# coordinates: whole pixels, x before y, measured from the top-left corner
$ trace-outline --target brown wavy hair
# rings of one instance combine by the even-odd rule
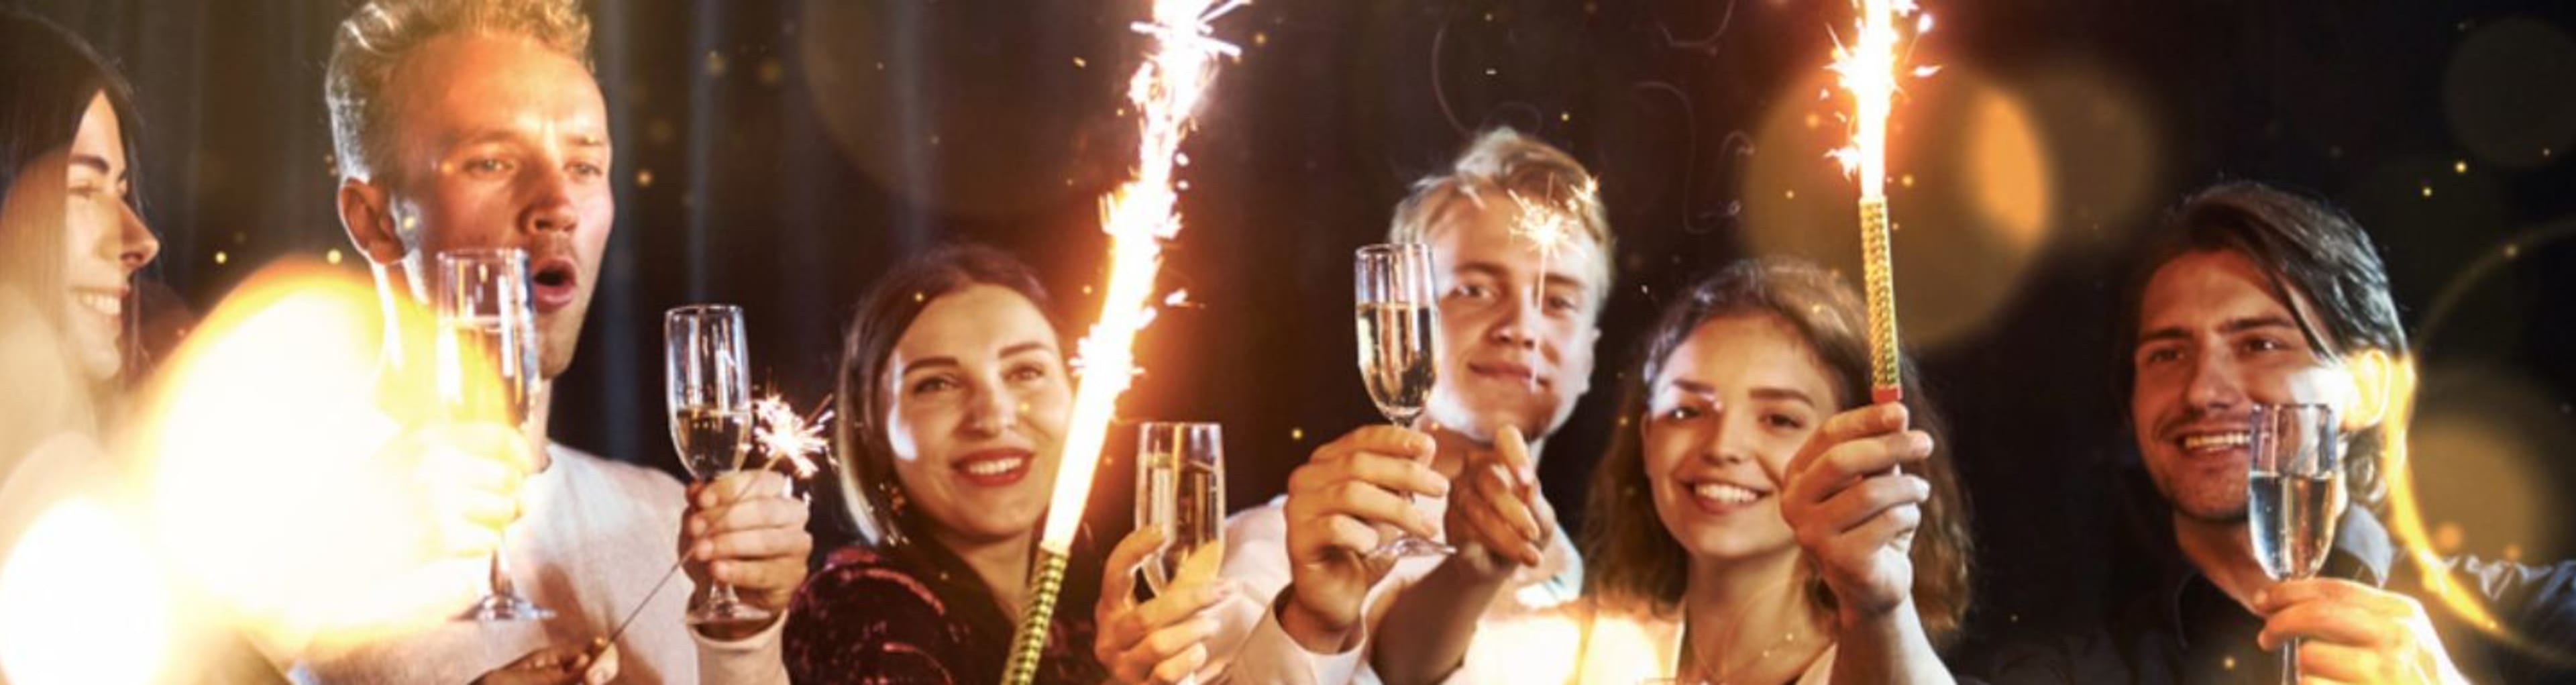
[[[1649,608],[1660,614],[1678,609],[1686,587],[1688,553],[1662,524],[1654,507],[1643,462],[1642,436],[1647,385],[1662,371],[1670,355],[1704,323],[1720,317],[1751,314],[1775,316],[1800,334],[1827,370],[1843,412],[1858,407],[1870,396],[1869,353],[1864,309],[1857,293],[1834,274],[1804,261],[1774,258],[1738,262],[1697,281],[1664,309],[1647,339],[1641,372],[1626,383],[1614,442],[1591,479],[1582,543],[1587,569],[1584,594],[1606,604]],[[1901,381],[1912,426],[1933,436],[1937,449],[1917,474],[1930,482],[1933,490],[1911,546],[1916,610],[1936,646],[1956,639],[1970,604],[1972,545],[1968,526],[1969,507],[1957,475],[1944,424],[1909,359],[1905,361]],[[1823,614],[1832,611],[1836,600],[1806,560],[1800,561],[1801,576],[1811,608]]]

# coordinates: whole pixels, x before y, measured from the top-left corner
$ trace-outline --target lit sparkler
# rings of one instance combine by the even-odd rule
[[[1540,273],[1547,273],[1558,255],[1577,244],[1584,208],[1593,204],[1597,195],[1597,183],[1588,180],[1580,186],[1572,188],[1560,198],[1554,191],[1535,198],[1513,191],[1508,195],[1518,210],[1518,216],[1509,230],[1514,239],[1525,241],[1540,257]],[[1533,306],[1543,297],[1543,289],[1533,288],[1531,294]]]
[[[819,471],[816,459],[829,460],[830,442],[821,429],[833,418],[832,403],[828,397],[822,402],[815,415],[810,418],[798,414],[791,405],[774,393],[754,402],[755,427],[752,438],[769,456],[760,469],[767,470],[783,460],[788,464],[792,478],[798,480],[810,478]]]
[[[1887,122],[1897,90],[1899,48],[1906,38],[1896,21],[1920,13],[1913,0],[1854,0],[1860,14],[1854,39],[1846,45],[1838,41],[1830,68],[1853,101],[1851,144],[1830,154],[1858,179],[1865,280],[1871,347],[1873,400],[1882,403],[1902,400],[1890,238],[1893,223],[1885,197]],[[1915,34],[1930,30],[1930,15],[1920,15]],[[1938,68],[1926,67],[1911,71],[1917,77],[1932,75]]]
[[[767,455],[752,472],[772,470],[784,461],[790,480],[803,481],[819,472],[818,461],[831,461],[830,442],[823,434],[823,428],[834,416],[831,399],[827,396],[812,417],[801,415],[777,393],[773,392],[754,402],[752,440]],[[602,643],[612,645],[628,629],[659,592],[687,561],[685,553],[648,591],[617,625]],[[733,494],[737,499],[752,480],[743,478]]]
[[[1135,377],[1132,343],[1138,331],[1149,321],[1161,243],[1178,233],[1176,169],[1187,162],[1178,152],[1215,73],[1218,56],[1239,56],[1239,48],[1214,38],[1211,22],[1247,4],[1247,0],[1154,0],[1150,21],[1134,23],[1131,28],[1154,39],[1155,46],[1130,82],[1128,97],[1143,121],[1136,175],[1103,201],[1103,230],[1111,235],[1110,274],[1099,319],[1078,348],[1083,371],[1039,548],[1038,568],[1032,577],[1030,602],[1016,634],[1003,682],[1025,685],[1034,679],[1083,509],[1088,498],[1115,403]]]

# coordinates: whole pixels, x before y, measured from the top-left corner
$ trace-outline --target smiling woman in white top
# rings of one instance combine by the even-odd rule
[[[1967,512],[1949,453],[1938,448],[1939,423],[1910,372],[1903,405],[1871,405],[1863,311],[1855,294],[1827,271],[1795,261],[1741,262],[1698,282],[1666,310],[1649,336],[1642,388],[1632,389],[1622,435],[1593,478],[1583,555],[1592,563],[1583,599],[1547,614],[1479,629],[1453,682],[1629,683],[1666,678],[1695,683],[1941,682],[1948,679],[1933,646],[1955,634],[1969,601]]]

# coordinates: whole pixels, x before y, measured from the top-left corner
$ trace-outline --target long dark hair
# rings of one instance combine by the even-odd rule
[[[1869,353],[1864,310],[1856,292],[1830,272],[1803,261],[1775,258],[1738,262],[1698,280],[1664,310],[1647,338],[1641,373],[1625,385],[1620,424],[1612,448],[1596,468],[1587,497],[1583,550],[1587,563],[1585,594],[1608,604],[1668,611],[1677,608],[1686,588],[1688,553],[1661,524],[1647,484],[1641,435],[1647,388],[1671,356],[1703,323],[1724,316],[1755,314],[1774,316],[1800,334],[1825,365],[1845,411],[1862,405],[1870,395]],[[1971,601],[1968,505],[1957,475],[1944,424],[1909,359],[1900,378],[1913,428],[1932,434],[1938,448],[1919,473],[1934,487],[1911,547],[1916,610],[1937,645],[1956,637]],[[1801,561],[1810,608],[1830,612],[1835,598]]]
[[[888,364],[895,345],[925,309],[940,298],[981,284],[1001,287],[1021,295],[1047,315],[1050,326],[1061,336],[1063,327],[1050,311],[1050,298],[1033,271],[1011,255],[989,247],[963,244],[942,247],[902,262],[870,287],[860,300],[844,341],[836,394],[835,446],[841,456],[838,480],[843,512],[863,543],[896,563],[929,573],[922,580],[952,606],[964,605],[975,621],[1000,622],[994,627],[1008,633],[1008,619],[991,592],[960,558],[928,536],[929,524],[897,477],[885,419],[889,398],[884,391]],[[1061,606],[1085,607],[1097,585],[1097,574],[1073,573]],[[1079,563],[1089,554],[1077,554],[1073,568],[1099,568],[1098,560],[1086,567]]]
[[[0,10],[0,291],[12,290],[37,302],[34,322],[0,322],[0,327],[36,323],[58,331],[67,323],[60,307],[43,305],[65,289],[63,270],[67,210],[65,165],[44,161],[68,152],[93,98],[104,94],[124,133],[123,147],[130,167],[139,159],[137,142],[139,129],[129,83],[82,38],[47,20],[16,10]],[[133,314],[128,314],[124,350],[128,377],[140,376]],[[139,216],[140,202],[129,198]],[[49,186],[50,192],[27,192]]]

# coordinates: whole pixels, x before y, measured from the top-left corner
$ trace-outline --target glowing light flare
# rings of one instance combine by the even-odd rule
[[[1577,611],[1553,611],[1493,622],[1480,628],[1466,661],[1481,665],[1508,665],[1507,673],[1479,672],[1477,676],[1513,683],[1622,683],[1653,682],[1671,678],[1677,655],[1672,649],[1671,631],[1660,638],[1631,612],[1597,608]],[[1665,630],[1679,631],[1676,625]]]
[[[1174,171],[1183,164],[1179,150],[1215,72],[1217,57],[1239,55],[1239,49],[1214,37],[1210,22],[1246,4],[1245,0],[1232,0],[1211,6],[1211,0],[1159,0],[1153,5],[1150,22],[1139,22],[1131,28],[1154,38],[1155,47],[1129,83],[1128,97],[1142,121],[1136,175],[1103,200],[1103,230],[1111,236],[1109,275],[1099,319],[1077,347],[1081,375],[1040,547],[1060,555],[1068,552],[1087,500],[1115,404],[1137,375],[1132,345],[1136,335],[1152,318],[1151,300],[1160,263],[1161,242],[1175,236],[1182,226],[1176,211],[1179,190]]]
[[[178,579],[235,618],[244,632],[272,654],[291,654],[317,639],[363,640],[377,631],[404,630],[442,620],[451,607],[470,598],[480,563],[442,557],[438,497],[419,483],[437,458],[409,464],[370,458],[402,432],[397,418],[437,412],[430,394],[395,390],[377,360],[382,329],[372,286],[324,267],[265,270],[219,306],[175,356],[145,398],[136,447],[147,476],[146,519]]]
[[[0,676],[0,680],[35,685],[66,683],[148,683],[158,679],[165,665],[178,661],[171,652],[175,617],[165,579],[156,572],[162,567],[132,530],[106,507],[84,498],[73,498],[49,507],[25,530],[0,567]]]
[[[2390,526],[2418,570],[2425,591],[2460,619],[2484,633],[2519,643],[2519,637],[2507,634],[2473,588],[2463,586],[2452,573],[2425,524],[2425,518],[2412,475],[2409,436],[2419,384],[2418,372],[2412,359],[2398,359],[2377,351],[2366,352],[2356,363],[2384,366],[2387,380],[2383,419],[2385,429],[2382,470],[2387,483]]]

